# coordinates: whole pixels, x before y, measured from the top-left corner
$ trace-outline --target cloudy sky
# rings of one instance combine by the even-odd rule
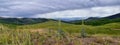
[[[38,17],[43,18],[66,18],[81,17],[99,17],[97,16],[102,17],[108,16],[118,13],[120,13],[120,0],[0,0],[0,17],[17,17],[21,18],[21,17],[36,18],[40,18]]]

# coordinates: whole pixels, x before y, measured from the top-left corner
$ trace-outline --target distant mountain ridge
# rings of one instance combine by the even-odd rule
[[[120,13],[116,14],[111,16],[105,17],[104,18],[114,19],[115,18],[120,18]]]
[[[13,24],[23,25],[26,24],[32,24],[45,22],[49,20],[50,19],[40,18],[5,18],[1,17],[0,19],[0,23],[4,23]]]
[[[85,17],[74,17],[70,18],[55,18],[55,20],[59,20],[59,19],[63,21],[72,21],[77,20],[88,19]]]
[[[84,20],[85,24],[88,25],[101,25],[105,24],[110,23],[120,22],[120,13],[116,14],[111,16],[99,18],[100,17],[91,17],[89,18]],[[81,24],[82,21],[80,20],[73,20],[75,21],[68,22],[66,23],[77,24]]]
[[[0,17],[0,23],[8,24],[12,24],[25,25],[30,24],[43,23],[50,20],[55,21],[59,20],[57,19],[53,19],[39,18],[8,18]],[[120,22],[120,13],[110,16],[106,17],[99,18],[101,17],[91,17],[87,19],[85,19],[85,24],[88,25],[101,25],[109,23]],[[69,18],[71,19],[67,18],[63,18],[62,20],[61,18],[62,22],[73,24],[81,24],[81,18]],[[73,20],[74,21],[69,21],[69,20]],[[66,21],[65,22],[65,20],[66,20]]]

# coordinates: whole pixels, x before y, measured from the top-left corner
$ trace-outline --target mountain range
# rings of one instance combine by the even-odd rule
[[[0,18],[0,23],[11,24],[18,24],[18,25],[31,24],[40,23],[48,21],[48,19],[42,18]]]
[[[14,24],[23,25],[30,24],[43,23],[50,20],[55,21],[59,20],[57,19],[53,19],[39,18],[8,18],[0,17],[0,23],[7,24]],[[101,17],[91,17],[84,20],[86,25],[101,25],[109,23],[118,22],[120,22],[120,13],[110,16],[104,17],[99,18]],[[62,22],[73,24],[81,24],[81,19],[84,19],[82,18],[76,17],[78,18],[59,18],[63,21]]]
[[[85,24],[88,25],[101,25],[105,24],[110,23],[120,22],[120,13],[110,16],[104,17],[99,18],[101,17],[91,17],[87,19],[84,20]],[[67,23],[76,24],[81,24],[82,21],[80,20],[75,20]]]

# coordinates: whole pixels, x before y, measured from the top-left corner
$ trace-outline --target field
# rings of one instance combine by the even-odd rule
[[[120,45],[120,25],[119,21],[118,23],[111,23],[103,25],[96,26],[86,25],[76,25],[72,24],[62,23],[61,24],[59,27],[58,24],[59,26],[58,22],[54,21],[50,21],[46,22],[37,24],[25,25],[20,25],[4,24],[0,24],[0,45]]]

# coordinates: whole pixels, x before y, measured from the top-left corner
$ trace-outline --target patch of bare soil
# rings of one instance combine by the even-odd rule
[[[46,37],[46,38],[43,43],[43,45],[56,45],[58,42],[59,45],[120,45],[120,37],[109,37],[105,36],[107,37],[103,36],[98,37],[100,36],[93,36],[84,38],[76,37],[70,37],[67,35],[66,35],[70,40],[70,42],[66,40],[68,39],[64,38],[61,40],[56,40],[57,36],[56,38],[53,34],[52,36]],[[29,31],[34,33],[35,32],[44,33],[48,33],[49,30],[47,29],[34,29]],[[33,35],[33,37],[36,37],[36,35]],[[34,42],[36,42],[36,39],[35,40]],[[39,37],[38,34],[37,36]],[[38,43],[34,43],[36,44]],[[39,40],[39,39],[38,38],[38,40]],[[67,43],[68,44],[66,44],[66,43]],[[77,44],[77,43],[78,43],[79,44]]]
[[[48,29],[31,29],[30,32],[35,32],[42,33],[46,33]]]
[[[91,37],[87,38],[80,38],[80,39],[82,43],[82,45],[89,45],[87,44],[94,45],[120,45],[120,38],[116,38],[108,37]]]

